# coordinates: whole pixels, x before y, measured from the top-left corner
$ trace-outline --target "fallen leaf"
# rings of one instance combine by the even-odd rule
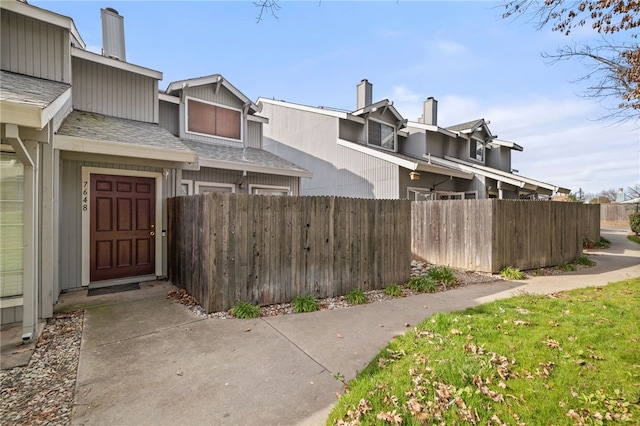
[[[451,329],[450,333],[454,335],[461,335],[463,334],[462,331],[461,331],[457,329]]]
[[[248,328],[243,331],[245,332],[250,332],[251,330],[251,328]]]

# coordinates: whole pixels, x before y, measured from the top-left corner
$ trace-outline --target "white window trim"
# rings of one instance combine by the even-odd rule
[[[238,108],[230,107],[230,106],[204,100],[199,98],[187,96],[185,99],[185,115],[184,119],[185,133],[189,134],[218,139],[236,142],[242,142],[244,139],[244,123],[245,118],[242,110]],[[189,128],[189,119],[188,121],[189,113],[189,100],[194,100],[194,101],[214,106],[231,110],[236,111],[240,113],[241,120],[240,125],[240,139],[237,139],[220,136],[190,131]]]
[[[469,159],[473,162],[475,162],[481,164],[485,164],[486,160],[486,155],[487,147],[485,142],[478,138],[473,137],[469,138],[469,150],[468,148]],[[471,157],[471,153],[470,149],[473,142],[477,143],[476,144],[476,152],[477,150],[477,144],[481,144],[483,147],[483,159],[479,161],[476,157]]]
[[[234,193],[236,192],[236,186],[235,184],[223,183],[214,182],[202,181],[195,181],[195,190],[192,194],[200,194],[200,188],[203,187],[220,187],[231,188],[231,192]]]
[[[155,221],[156,225],[162,224],[163,208],[163,173],[130,170],[92,167],[87,167],[83,166],[82,169],[81,193],[79,194],[81,198],[87,197],[87,208],[83,210],[83,203],[81,202],[79,207],[82,215],[82,286],[88,286],[90,283],[90,215],[91,207],[90,180],[91,174],[99,174],[138,177],[146,177],[155,178],[156,184],[156,204],[155,208],[156,216]],[[162,276],[163,266],[162,246],[163,238],[156,238],[155,257],[155,276]],[[87,195],[81,194],[86,184]]]
[[[367,126],[365,135],[366,139],[366,143],[368,146],[372,146],[386,150],[392,152],[397,152],[398,142],[397,134],[397,130],[395,126],[381,120],[376,119],[368,117],[367,120]],[[369,131],[368,127],[370,121],[382,124],[392,128],[393,130],[394,144],[394,148],[390,149],[381,145],[369,144]]]
[[[286,191],[288,195],[292,195],[290,187],[284,186],[265,185],[261,184],[250,184],[249,187],[249,194],[253,194],[253,190],[254,188],[263,189]]]
[[[193,181],[191,180],[184,179],[182,180],[181,181],[181,185],[185,185],[186,184],[188,188],[187,191],[187,195],[192,195],[194,194],[193,189]]]
[[[411,191],[416,192],[432,194],[434,193],[428,188],[418,187],[407,187],[407,199],[411,200],[412,201],[417,201],[411,197]]]

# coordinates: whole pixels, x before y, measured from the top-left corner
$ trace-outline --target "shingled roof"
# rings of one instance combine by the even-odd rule
[[[9,72],[2,70],[0,73],[0,100],[28,105],[41,108],[47,107],[71,87],[69,84],[22,75]]]

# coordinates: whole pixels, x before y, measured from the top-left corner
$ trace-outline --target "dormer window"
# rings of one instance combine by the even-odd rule
[[[186,132],[191,133],[236,140],[241,140],[241,119],[242,115],[240,110],[230,108],[215,104],[193,99],[187,99],[186,109],[187,121]]]
[[[474,138],[470,138],[470,159],[485,163],[485,144],[479,140]]]
[[[396,146],[396,133],[394,127],[381,122],[370,119],[367,120],[368,125],[367,142],[368,144],[377,146],[394,151]]]

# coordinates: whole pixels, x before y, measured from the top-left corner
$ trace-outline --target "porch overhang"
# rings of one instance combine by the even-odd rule
[[[56,135],[54,138],[54,147],[62,151],[66,151],[107,155],[113,155],[145,159],[160,160],[164,160],[172,162],[196,163],[197,159],[196,155],[193,151],[171,149],[151,146],[147,145],[141,145],[103,140],[89,139],[80,137],[65,135]]]

